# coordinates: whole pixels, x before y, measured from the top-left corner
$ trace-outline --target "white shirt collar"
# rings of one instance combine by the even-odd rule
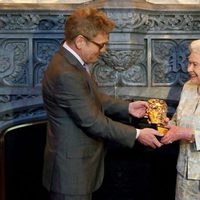
[[[79,61],[83,66],[84,64],[84,62],[81,58],[73,49],[68,46],[66,42],[64,42],[63,47],[73,54]]]

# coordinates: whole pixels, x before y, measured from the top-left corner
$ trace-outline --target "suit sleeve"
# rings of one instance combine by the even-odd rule
[[[101,102],[98,97],[96,97],[89,84],[85,77],[80,74],[72,72],[68,72],[61,75],[57,80],[56,84],[55,97],[58,105],[66,110],[66,111],[70,116],[76,125],[82,129],[85,133],[92,137],[101,138],[111,140],[121,144],[125,146],[132,147],[134,144],[136,136],[136,130],[134,127],[114,121],[105,115],[102,106]],[[125,108],[125,106],[122,107]]]
[[[99,93],[100,97],[103,106],[104,112],[105,110],[105,115],[118,120],[120,121],[124,121],[129,122],[131,121],[131,117],[129,113],[128,112],[128,107],[130,102],[118,99],[116,99],[108,95],[103,93]]]

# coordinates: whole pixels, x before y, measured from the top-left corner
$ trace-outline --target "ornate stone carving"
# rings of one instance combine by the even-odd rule
[[[23,95],[19,94],[21,95],[17,95],[11,94],[13,95],[0,95],[0,103],[6,103],[14,101],[24,100],[22,101],[30,100],[38,96],[39,95],[32,95],[34,94],[28,95]]]
[[[181,88],[184,83],[188,78],[186,67],[187,66],[188,44],[190,40],[198,37],[200,32],[200,13],[197,11],[159,11],[151,9],[129,8],[105,8],[104,10],[116,23],[116,27],[110,35],[110,44],[107,54],[101,56],[99,60],[92,68],[92,72],[98,85],[111,95],[119,96],[120,98],[133,99],[140,96],[144,98],[155,97],[167,98],[172,87]],[[4,111],[13,105],[13,113],[27,101],[31,104],[32,101],[38,101],[36,97],[41,97],[41,82],[44,71],[50,59],[61,43],[63,38],[64,21],[71,11],[70,9],[57,11],[55,10],[48,11],[42,10],[24,10],[23,12],[16,10],[1,10],[0,15],[0,105]],[[178,100],[178,95],[174,97],[174,93],[172,92],[171,99]],[[159,94],[162,85],[165,92]],[[182,36],[179,39],[177,33]],[[18,113],[12,116],[20,116]]]
[[[143,65],[144,60],[142,60],[144,57],[144,52],[141,50],[111,50],[101,56],[101,58],[98,63],[94,66],[94,72],[95,78],[97,82],[100,86],[126,86],[141,85],[145,85],[146,81],[145,67]]]
[[[60,45],[61,41],[62,40],[56,39],[37,39],[35,40],[34,41],[34,50],[35,54],[34,63],[34,86],[38,86],[42,84],[41,83],[44,71],[53,55]]]
[[[13,31],[20,30],[27,30],[31,31],[31,30],[35,31],[40,30],[54,30],[58,31],[59,30],[63,32],[64,24],[64,23],[66,16],[57,14],[53,14],[47,13],[49,14],[42,13],[42,14],[30,12],[26,11],[28,12],[22,13],[1,13],[0,16],[0,29],[3,30],[9,30]]]
[[[41,120],[46,118],[46,113],[43,107],[43,106],[39,105],[36,107],[33,106],[21,108],[20,110],[10,111],[9,111],[5,113],[0,113],[0,131],[4,129],[4,127],[8,126],[9,124],[22,123],[27,123],[27,121]]]
[[[121,10],[110,10],[106,12],[116,23],[116,27],[115,31],[131,31],[135,32],[160,31],[167,31],[165,30],[171,31],[175,30],[188,31],[200,30],[199,22],[200,22],[200,13],[192,13],[172,12],[154,13],[146,11],[138,11],[130,9],[125,9]],[[42,14],[30,12],[22,13],[0,13],[0,30],[8,30],[12,31],[16,30],[20,30],[39,31],[39,30],[58,31],[63,32],[64,24],[65,19],[68,14],[64,13],[57,14],[47,13],[49,14],[41,13]]]
[[[176,12],[163,12],[162,14],[158,13],[154,13],[146,11],[145,12],[139,11],[134,11],[130,9],[131,10],[120,10],[120,12],[117,10],[108,13],[112,19],[117,22],[117,31],[128,30],[126,31],[141,32],[146,32],[150,31],[154,32],[161,31],[189,31],[200,30],[199,21],[200,23],[200,14],[196,13],[194,14],[190,13],[190,14],[186,13],[184,14]]]
[[[10,96],[8,95],[0,95],[0,104],[3,103],[8,103],[10,100]],[[3,104],[2,105],[3,107]]]
[[[152,49],[152,77],[153,83],[151,83],[155,86],[162,85],[170,86],[177,85],[181,85],[181,86],[188,80],[187,65],[188,50],[188,46],[190,42],[189,40],[153,40]]]
[[[5,85],[9,86],[18,85],[27,85],[28,83],[28,71],[29,73],[28,64],[29,64],[28,53],[27,48],[28,50],[28,42],[27,40],[11,39],[5,39],[7,40],[2,40],[0,44],[0,67],[1,65],[0,74],[0,85]]]

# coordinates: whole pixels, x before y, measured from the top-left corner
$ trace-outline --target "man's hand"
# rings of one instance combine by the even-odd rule
[[[135,117],[140,118],[145,117],[143,116],[147,115],[146,111],[148,106],[148,103],[144,101],[137,101],[129,103],[129,114],[130,114]]]
[[[162,145],[158,140],[156,137],[157,136],[164,136],[158,132],[158,131],[151,128],[143,128],[145,129],[140,129],[140,133],[137,139],[139,142],[146,146],[149,146],[153,148],[161,147]]]

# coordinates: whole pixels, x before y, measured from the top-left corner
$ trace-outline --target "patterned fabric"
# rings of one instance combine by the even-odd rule
[[[177,182],[176,195],[176,199],[174,200],[198,200],[200,199],[199,182],[199,181],[192,180],[188,180],[183,177],[182,175],[178,174],[177,177]]]
[[[200,133],[200,97],[197,92],[197,85],[192,84],[189,80],[184,86],[179,104],[177,111],[173,118],[175,124],[179,126],[195,129],[195,142],[192,143],[184,141],[180,141],[180,149],[178,161],[177,166],[178,175],[177,180],[177,187],[176,200],[200,200],[199,179],[200,181],[200,151],[197,151],[196,146],[200,144],[197,136],[196,135]],[[193,189],[193,183],[196,186]]]

